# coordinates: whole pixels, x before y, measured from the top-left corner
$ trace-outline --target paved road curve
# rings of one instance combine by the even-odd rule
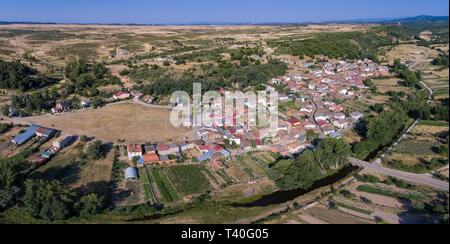
[[[364,170],[368,170],[375,171],[379,173],[401,179],[415,183],[426,185],[431,187],[437,189],[449,192],[449,183],[444,181],[439,180],[434,178],[429,174],[417,174],[396,170],[384,167],[382,165],[373,163],[366,162],[352,157],[347,158],[351,164],[364,168]]]

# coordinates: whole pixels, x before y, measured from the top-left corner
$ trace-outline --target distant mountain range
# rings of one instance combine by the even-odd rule
[[[45,22],[39,22],[7,21],[0,21],[0,25],[17,24],[71,24],[90,25],[94,24],[103,25],[123,25],[150,26],[179,25],[284,25],[307,24],[314,24],[337,23],[393,23],[404,22],[402,23],[411,22],[430,22],[449,21],[449,16],[440,16],[420,15],[420,16],[400,18],[373,18],[361,19],[339,20],[332,20],[317,22],[265,22],[261,23],[243,22],[210,22],[206,21],[198,22],[182,23],[160,24],[146,24],[124,23],[111,23],[107,24],[95,23],[67,23]]]

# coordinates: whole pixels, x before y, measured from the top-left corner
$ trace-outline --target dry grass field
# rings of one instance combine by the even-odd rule
[[[411,88],[406,87],[400,83],[398,78],[391,78],[389,79],[379,79],[381,80],[375,79],[371,81],[377,86],[377,88],[378,92],[382,92],[382,93],[390,91],[400,92],[402,91],[406,93],[410,92],[413,89]]]
[[[188,131],[185,127],[173,127],[169,121],[170,113],[169,109],[159,108],[153,108],[131,103],[122,103],[106,106],[100,109],[90,109],[67,114],[27,118],[21,120],[31,123],[54,128],[77,135],[84,135],[108,142],[116,142],[118,138],[125,140],[125,143],[134,143],[157,142],[164,143],[172,140],[177,141],[181,140],[187,135]]]
[[[420,49],[423,47],[418,48],[414,46],[416,45],[410,44],[404,44],[397,46],[386,52],[386,53],[385,57],[389,64],[392,65],[395,59],[399,59],[402,61],[407,61],[412,60],[417,61],[423,59],[425,56],[424,52]]]
[[[449,129],[450,128],[443,126],[436,126],[420,125],[416,125],[412,131],[414,133],[420,133],[424,135],[430,137],[426,139],[433,139],[435,134],[439,134],[447,131],[448,133]]]
[[[390,96],[384,95],[379,95],[375,96],[371,95],[370,97],[365,97],[361,98],[361,101],[365,102],[371,105],[379,103],[385,103],[390,100]]]

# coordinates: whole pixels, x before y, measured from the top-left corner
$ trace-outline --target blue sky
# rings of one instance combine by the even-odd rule
[[[313,0],[225,0],[127,0],[123,1],[115,0],[0,0],[0,21],[25,21],[71,23],[125,23],[148,24],[184,24],[200,22],[255,23],[280,22],[294,23],[307,22],[316,22],[332,20],[343,20],[367,18],[387,18],[406,17],[420,15],[449,15],[449,0],[443,0]]]

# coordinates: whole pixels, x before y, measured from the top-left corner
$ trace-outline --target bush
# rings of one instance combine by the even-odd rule
[[[122,76],[125,76],[129,74],[131,72],[127,69],[122,70],[119,74]]]
[[[82,135],[80,138],[80,141],[83,142],[87,142],[88,140],[87,136],[86,135]]]
[[[0,126],[0,134],[4,133],[10,130],[10,128],[14,127],[13,126],[11,122],[11,124],[5,123],[1,123]]]
[[[447,145],[443,145],[441,146],[440,146],[439,150],[439,154],[443,156],[448,156],[449,152],[449,149]]]
[[[377,177],[372,175],[371,175],[355,175],[355,178],[359,181],[363,182],[378,183],[382,181]]]
[[[425,205],[423,201],[417,200],[413,200],[412,202],[412,206],[415,210],[420,211],[424,211],[425,209]]]
[[[351,199],[355,199],[356,197],[356,195],[347,190],[342,190],[340,193],[345,197]]]

